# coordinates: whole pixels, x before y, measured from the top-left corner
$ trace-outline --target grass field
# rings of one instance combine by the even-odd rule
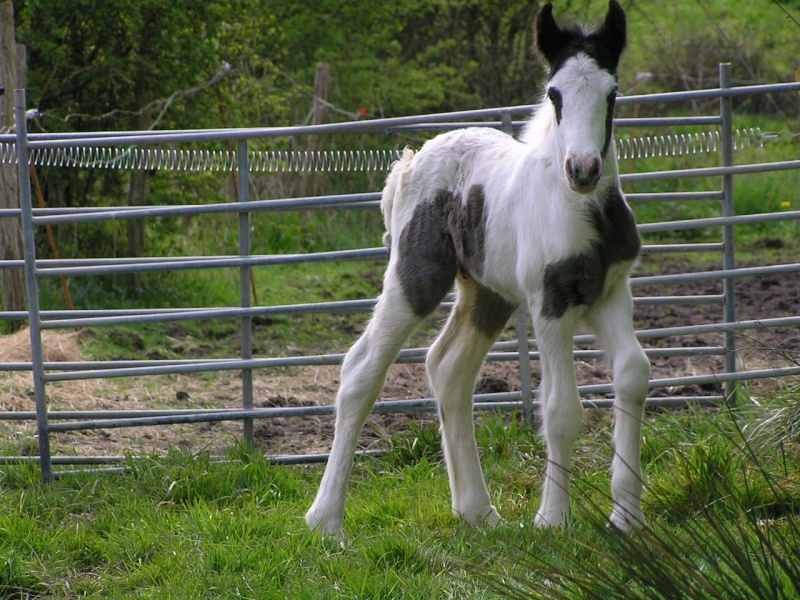
[[[396,435],[388,455],[358,460],[350,490],[344,542],[326,539],[307,530],[302,519],[321,475],[320,466],[276,466],[240,447],[223,462],[176,452],[165,459],[131,461],[123,473],[65,475],[45,486],[34,466],[6,466],[0,476],[0,596],[7,598],[236,598],[493,598],[498,597],[619,598],[796,598],[800,592],[800,535],[796,515],[800,507],[800,448],[796,437],[800,416],[788,393],[765,406],[750,405],[730,411],[693,410],[648,415],[644,430],[645,500],[650,525],[645,532],[629,537],[605,528],[611,433],[605,418],[593,419],[581,435],[575,467],[575,518],[569,527],[546,532],[532,527],[543,469],[543,446],[538,436],[515,417],[485,416],[477,430],[485,471],[494,502],[506,520],[495,530],[466,527],[451,516],[446,476],[434,424]]]

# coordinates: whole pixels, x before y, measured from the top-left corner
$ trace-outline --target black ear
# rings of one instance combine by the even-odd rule
[[[552,15],[552,3],[548,3],[539,10],[536,16],[535,23],[535,36],[534,47],[538,53],[542,55],[549,65],[552,67],[559,54],[569,41],[570,36],[558,26]]]
[[[627,34],[626,31],[626,16],[623,9],[617,0],[610,0],[609,4],[609,8],[603,24],[596,34],[602,45],[614,57],[615,68],[626,45]]]

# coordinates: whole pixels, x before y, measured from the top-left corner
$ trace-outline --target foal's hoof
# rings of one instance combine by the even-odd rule
[[[326,516],[319,510],[313,507],[305,514],[305,521],[308,527],[313,531],[318,532],[324,536],[339,540],[343,539],[343,533],[342,520],[336,517]]]
[[[609,526],[622,532],[628,534],[634,532],[644,530],[646,523],[642,510],[628,511],[617,507],[613,510],[609,520]]]
[[[539,528],[545,529],[553,527],[557,527],[563,525],[566,521],[566,516],[564,512],[560,511],[549,511],[544,513],[540,511],[535,515],[534,525]]]
[[[480,526],[493,528],[499,525],[502,519],[493,505],[487,509],[479,510],[473,510],[461,512],[454,508],[453,515],[472,526]]]

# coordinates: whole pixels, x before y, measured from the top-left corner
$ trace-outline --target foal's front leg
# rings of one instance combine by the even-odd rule
[[[570,309],[560,318],[551,318],[538,315],[534,317],[535,335],[541,358],[542,372],[541,398],[544,436],[547,444],[547,465],[539,510],[534,523],[541,528],[563,524],[570,512],[570,469],[572,449],[580,431],[583,411],[578,392],[573,360],[573,334],[578,320],[574,309]]]
[[[598,341],[612,364],[615,393],[614,411],[615,417],[614,441],[615,449],[612,464],[612,493],[614,508],[610,518],[610,524],[624,531],[644,527],[645,521],[641,506],[643,479],[641,464],[641,431],[646,397],[649,385],[650,365],[647,357],[636,338],[632,318],[633,303],[627,283],[618,287],[606,302],[593,312],[589,320],[598,337]]]

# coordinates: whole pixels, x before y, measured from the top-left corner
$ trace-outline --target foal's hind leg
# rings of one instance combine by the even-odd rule
[[[384,290],[378,300],[373,317],[362,335],[348,352],[342,366],[340,387],[336,400],[336,419],[334,440],[329,460],[316,498],[306,515],[306,522],[310,528],[333,534],[341,534],[347,484],[352,469],[353,459],[360,431],[383,386],[388,369],[407,337],[420,322],[422,318],[414,313],[403,293],[396,276],[387,273],[384,283]]]
[[[588,319],[612,365],[616,399],[614,403],[615,421],[614,439],[615,451],[612,463],[612,493],[614,508],[610,518],[611,524],[625,531],[644,526],[645,522],[641,506],[641,496],[643,484],[641,465],[641,430],[646,396],[649,384],[650,364],[635,335],[632,320],[632,300],[627,284],[620,284],[613,295],[593,312]]]
[[[438,400],[444,451],[451,489],[453,513],[469,523],[484,521],[494,526],[500,518],[490,499],[482,473],[474,434],[472,399],[476,378],[486,354],[515,307],[471,279],[458,278],[457,283],[457,300],[445,327],[429,351],[426,363],[432,388]]]

